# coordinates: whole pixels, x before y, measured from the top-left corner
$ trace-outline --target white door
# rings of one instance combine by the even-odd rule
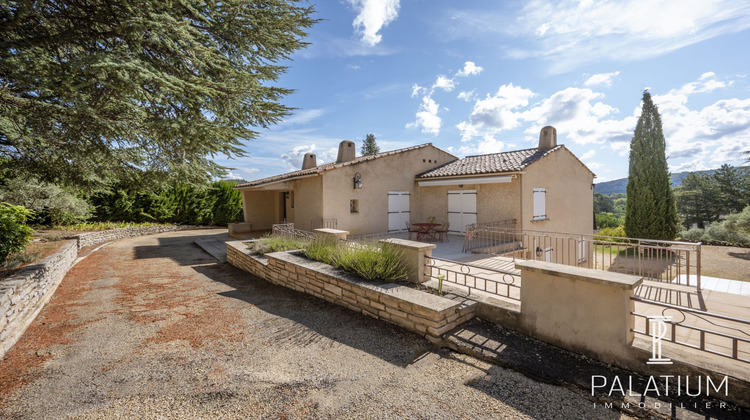
[[[388,228],[389,232],[400,231],[406,231],[406,222],[410,221],[409,201],[410,193],[401,191],[388,191]]]
[[[477,209],[476,202],[477,198],[477,194],[475,190],[459,190],[457,191],[448,191],[448,218],[450,223],[449,232],[456,234],[461,234],[465,233],[465,225],[476,223]]]

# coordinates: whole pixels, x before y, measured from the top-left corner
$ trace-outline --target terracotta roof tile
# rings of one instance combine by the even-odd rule
[[[312,175],[335,169],[368,161],[383,157],[423,148],[432,145],[431,143],[424,144],[410,147],[356,158],[350,161],[339,163],[332,162],[307,169],[290,172],[274,176],[252,181],[247,183],[236,185],[235,189],[251,187],[257,186],[273,182],[288,180],[308,175]]]
[[[545,151],[540,151],[536,148],[491,154],[469,156],[449,163],[417,175],[417,179],[471,175],[475,175],[521,171],[532,163],[553,152],[563,147],[561,144],[555,147]]]

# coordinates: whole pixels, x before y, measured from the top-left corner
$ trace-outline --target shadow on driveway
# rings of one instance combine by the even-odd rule
[[[344,345],[361,350],[399,367],[405,367],[430,344],[421,337],[397,326],[362,315],[303,293],[272,284],[234,267],[227,263],[218,263],[215,258],[204,251],[192,241],[204,235],[189,238],[169,237],[159,238],[159,244],[152,246],[138,246],[134,248],[136,259],[168,258],[183,266],[190,266],[197,272],[216,282],[228,285],[235,290],[218,293],[222,296],[246,302],[266,312],[292,321],[291,327],[277,333],[273,341],[303,347],[324,342],[329,339]]]

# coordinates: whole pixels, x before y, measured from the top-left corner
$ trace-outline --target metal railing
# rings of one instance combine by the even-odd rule
[[[395,232],[385,232],[369,234],[349,235],[347,238],[348,241],[357,242],[368,242],[377,241],[381,239],[385,239],[389,238],[398,237],[406,234],[403,232],[393,231]]]
[[[443,281],[466,287],[470,291],[477,290],[520,301],[520,275],[512,272],[494,269],[432,257],[425,257],[424,266],[424,275],[437,281],[443,275]]]
[[[294,228],[294,223],[285,223],[283,224],[276,224],[272,225],[272,235],[287,236],[299,237],[304,238],[315,238],[315,233]]]
[[[512,229],[478,227],[472,230],[467,230],[464,240],[464,252],[495,254],[527,260],[538,260],[599,270],[617,272],[642,276],[648,279],[663,282],[701,287],[701,244],[675,241],[664,241],[579,234],[573,234],[537,231],[520,231]]]
[[[661,316],[672,316],[672,320],[663,320],[669,327],[662,339],[680,345],[737,360],[746,363],[750,363],[750,321],[733,317],[683,307],[644,299],[637,297],[630,297],[633,301],[661,309]],[[653,332],[650,326],[650,320],[653,316],[635,312],[630,312],[636,319],[636,324],[642,323],[644,327],[634,326],[632,332],[652,337]],[[697,337],[691,332],[698,331]],[[682,319],[674,320],[675,316]],[[711,328],[705,326],[711,324]]]
[[[327,219],[319,218],[321,219],[311,219],[311,230],[323,228],[330,229],[337,229],[337,219],[333,218]]]
[[[466,225],[466,231],[474,230],[479,229],[514,229],[516,225],[517,221],[516,219],[505,219],[503,220],[489,222],[477,223]]]

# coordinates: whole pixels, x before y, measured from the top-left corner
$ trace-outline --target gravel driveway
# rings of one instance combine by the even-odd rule
[[[579,394],[565,388],[539,383],[518,373],[467,356],[431,347],[425,339],[399,328],[269,283],[215,260],[193,243],[207,231],[188,231],[115,241],[88,256],[71,270],[49,304],[16,345],[0,363],[0,416],[10,418],[339,418],[557,418],[564,419],[621,418],[619,413],[601,408]]]

